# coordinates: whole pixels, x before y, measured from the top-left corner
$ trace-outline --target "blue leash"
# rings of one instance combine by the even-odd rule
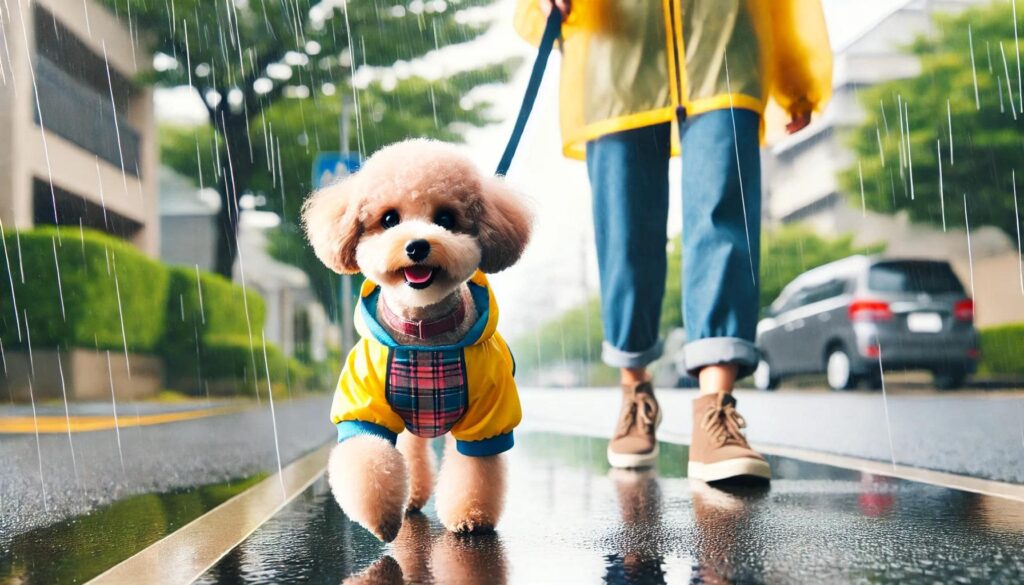
[[[515,125],[501,159],[494,174],[500,176],[505,176],[511,164],[521,139],[527,122],[531,114],[546,67],[547,63],[555,42],[561,35],[562,16],[559,10],[552,5],[552,10],[548,18],[546,25]]]

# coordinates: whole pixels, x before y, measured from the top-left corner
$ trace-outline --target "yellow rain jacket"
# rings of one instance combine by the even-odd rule
[[[820,0],[575,0],[563,30],[560,103],[563,146],[566,156],[583,160],[587,142],[608,134],[676,120],[676,108],[683,107],[687,116],[732,107],[752,110],[762,115],[770,97],[791,114],[821,110],[831,95],[832,57]],[[536,0],[517,0],[515,27],[530,42],[538,44],[546,22]],[[673,153],[678,154],[678,132],[673,132]]]
[[[432,438],[450,431],[456,440],[459,452],[471,456],[489,456],[508,450],[513,446],[512,432],[521,420],[521,408],[514,379],[514,359],[504,339],[497,333],[498,307],[485,275],[478,270],[467,284],[480,317],[460,343],[441,347],[416,347],[399,345],[375,319],[380,286],[368,280],[363,283],[354,321],[361,339],[348,355],[333,401],[331,419],[338,426],[339,442],[359,434],[371,434],[395,441],[397,434],[406,429],[419,436]]]

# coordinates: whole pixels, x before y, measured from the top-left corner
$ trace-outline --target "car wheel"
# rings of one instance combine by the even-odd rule
[[[848,390],[854,387],[857,381],[856,378],[852,372],[851,361],[849,356],[844,349],[838,347],[829,352],[826,362],[826,375],[828,384],[832,390]]]
[[[778,386],[779,379],[773,373],[770,363],[765,359],[761,359],[753,375],[755,387],[763,391],[774,391]]]
[[[967,376],[965,371],[956,369],[946,369],[933,372],[934,382],[935,386],[940,390],[952,390],[960,388],[964,385]]]

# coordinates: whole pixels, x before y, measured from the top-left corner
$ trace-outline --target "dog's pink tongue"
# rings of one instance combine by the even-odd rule
[[[407,281],[416,284],[421,284],[427,282],[431,277],[433,273],[433,269],[428,267],[420,266],[412,266],[404,269],[404,274]]]

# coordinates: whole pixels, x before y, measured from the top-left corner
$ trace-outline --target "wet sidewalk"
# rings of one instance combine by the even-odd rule
[[[430,505],[424,514],[411,516],[396,542],[384,546],[363,529],[346,520],[322,478],[226,555],[199,583],[620,583],[1018,583],[1024,580],[1024,503],[778,457],[770,458],[776,478],[769,486],[740,486],[721,490],[685,478],[686,446],[663,443],[658,468],[647,472],[611,470],[606,463],[604,439],[537,432],[521,434],[510,456],[510,492],[505,516],[495,535],[459,536],[444,533]]]

